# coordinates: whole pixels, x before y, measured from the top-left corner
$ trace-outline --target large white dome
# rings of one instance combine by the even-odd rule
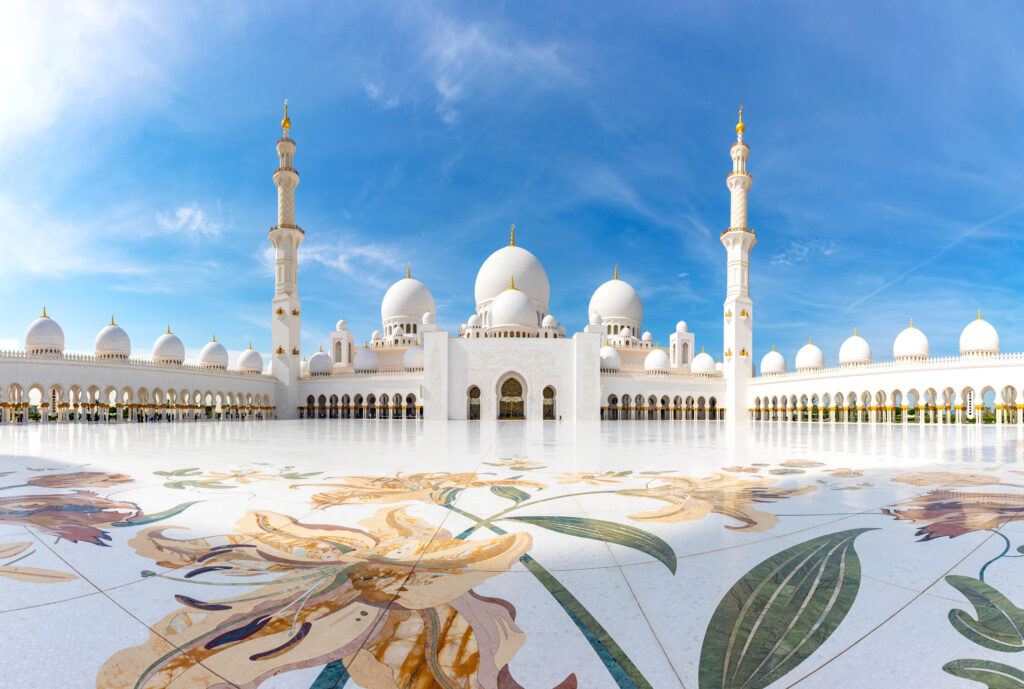
[[[27,329],[24,340],[26,353],[33,355],[47,354],[54,355],[62,353],[65,345],[64,332],[57,322],[47,316],[44,309],[43,316],[35,320]]]
[[[377,354],[374,350],[367,348],[362,348],[357,350],[353,360],[353,367],[356,372],[374,372],[378,370],[379,366],[379,358]]]
[[[479,269],[475,284],[475,296],[478,307],[485,302],[495,299],[507,289],[510,283],[510,279],[514,277],[518,289],[540,305],[541,309],[546,311],[548,306],[550,291],[547,273],[538,259],[530,252],[518,246],[510,245],[502,248],[490,255]]]
[[[434,299],[425,285],[419,281],[410,277],[395,282],[387,291],[382,301],[381,310],[381,315],[383,322],[395,318],[413,319],[420,320],[425,312],[434,312],[436,308]]]
[[[823,352],[815,345],[809,341],[808,344],[803,346],[798,352],[795,361],[797,371],[808,370],[819,370],[825,367]]]
[[[228,353],[225,347],[221,343],[217,342],[214,335],[211,341],[204,346],[200,352],[199,359],[199,365],[204,368],[213,369],[226,370],[229,360]]]
[[[238,361],[238,367],[239,371],[255,375],[263,373],[264,364],[261,356],[257,350],[253,349],[250,342],[249,348],[242,353]]]
[[[600,368],[604,370],[618,371],[621,367],[621,356],[615,348],[609,346],[605,346],[600,348]]]
[[[520,327],[537,328],[537,315],[536,306],[527,294],[518,289],[518,282],[517,287],[513,288],[508,287],[492,301],[489,313],[490,327]]]
[[[960,336],[959,345],[961,355],[993,355],[999,353],[999,335],[993,326],[982,318],[979,311],[978,317],[964,328]]]
[[[311,356],[308,363],[308,371],[310,376],[326,376],[331,374],[333,362],[328,354],[321,350]]]
[[[850,366],[871,364],[872,355],[870,346],[866,340],[858,335],[855,330],[854,334],[845,340],[841,346],[839,352],[839,360],[840,366]]]
[[[185,357],[185,348],[180,338],[173,334],[168,326],[167,332],[161,335],[155,342],[152,349],[152,360],[158,363],[169,364],[183,364]]]
[[[762,359],[760,365],[760,371],[761,375],[776,375],[786,373],[786,362],[784,356],[773,348]]]
[[[96,357],[102,359],[127,359],[131,353],[131,342],[125,331],[115,324],[112,317],[111,322],[98,333],[94,343],[94,352]]]
[[[646,373],[668,373],[670,369],[670,362],[668,354],[660,348],[656,348],[647,355],[644,362],[644,369]]]
[[[629,283],[615,278],[604,283],[597,288],[593,294],[589,304],[589,313],[598,313],[605,319],[626,319],[636,323],[638,331],[643,318],[643,309],[641,300],[637,292]]]
[[[899,333],[893,344],[893,358],[898,361],[917,360],[923,360],[928,358],[930,354],[930,345],[928,339],[922,331],[914,327],[912,321],[910,326]]]
[[[403,368],[407,370],[418,370],[423,368],[424,362],[424,351],[422,346],[418,345],[413,345],[407,349],[403,356]]]
[[[715,375],[717,371],[716,363],[712,356],[703,351],[696,355],[691,362],[691,373],[694,375]]]

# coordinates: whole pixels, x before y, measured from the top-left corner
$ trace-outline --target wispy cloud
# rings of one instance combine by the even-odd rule
[[[838,252],[838,246],[833,242],[820,239],[816,239],[805,242],[791,242],[787,249],[772,256],[769,262],[773,265],[779,265],[790,266],[803,261],[810,257],[830,256]]]
[[[180,206],[171,214],[167,213],[156,213],[157,225],[166,232],[183,232],[193,237],[202,236],[212,236],[219,235],[223,227],[222,223],[213,221],[203,209],[194,203]]]
[[[390,109],[395,107],[399,104],[400,100],[398,95],[393,93],[387,93],[383,84],[377,82],[366,80],[363,85],[366,95],[372,100],[378,103],[384,109]]]

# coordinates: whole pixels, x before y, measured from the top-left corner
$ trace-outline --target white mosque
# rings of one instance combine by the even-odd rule
[[[794,371],[774,348],[763,357],[756,375],[752,350],[754,311],[749,289],[749,256],[757,237],[747,224],[747,196],[752,184],[741,107],[727,183],[731,196],[730,224],[720,235],[727,254],[727,281],[723,315],[723,359],[718,363],[706,352],[695,353],[695,337],[681,319],[663,349],[643,327],[643,305],[636,290],[616,274],[593,292],[584,329],[572,334],[549,310],[550,283],[538,257],[512,240],[484,260],[475,279],[476,308],[454,334],[439,329],[432,292],[409,273],[388,289],[381,303],[381,325],[360,347],[343,319],[307,363],[301,349],[297,251],[306,233],[295,223],[295,189],[299,182],[286,103],[274,180],[278,193],[278,222],[268,233],[275,252],[275,290],[271,308],[272,351],[265,357],[250,346],[230,371],[227,349],[214,337],[202,349],[197,362],[185,362],[185,345],[169,328],[155,339],[151,352],[140,355],[114,319],[96,335],[94,355],[65,354],[63,329],[46,312],[28,327],[21,351],[0,351],[0,422],[43,422],[196,421],[279,418],[341,419],[734,420],[823,423],[1024,423],[1024,354],[1000,354],[997,330],[979,315],[962,330],[959,357],[931,358],[928,338],[911,323],[892,343],[892,360],[874,361],[869,343],[855,333],[840,346],[837,366],[827,367],[824,353],[810,341],[796,353]],[[989,412],[981,413],[984,396],[995,399]]]

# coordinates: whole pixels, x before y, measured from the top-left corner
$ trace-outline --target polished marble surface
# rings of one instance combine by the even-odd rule
[[[927,688],[1024,687],[1024,559],[1024,432],[1014,427],[755,424],[744,430],[708,422],[501,423],[323,420],[189,424],[0,426],[0,684],[23,687],[341,689],[685,687],[693,688],[872,687]]]

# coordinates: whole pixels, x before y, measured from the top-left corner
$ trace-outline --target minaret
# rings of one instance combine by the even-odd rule
[[[295,189],[299,182],[299,175],[292,166],[296,143],[290,138],[290,123],[287,100],[284,101],[284,117],[281,122],[283,137],[277,141],[276,148],[280,165],[272,177],[278,191],[278,223],[269,230],[269,239],[275,250],[275,291],[272,303],[272,344],[273,350],[270,373],[278,379],[277,402],[277,415],[280,419],[297,417],[298,396],[297,383],[300,372],[300,303],[297,291],[297,250],[304,238],[304,231],[295,224]]]
[[[742,119],[742,106],[740,106],[738,122],[736,126],[737,139],[730,151],[734,168],[727,178],[727,186],[731,193],[731,211],[729,227],[721,233],[720,238],[727,251],[727,292],[724,306],[723,371],[727,384],[726,399],[724,403],[726,418],[736,420],[747,420],[747,381],[751,374],[752,340],[752,302],[749,295],[749,254],[756,241],[756,235],[747,225],[747,196],[753,180],[746,168],[750,147],[743,141],[745,129]]]

